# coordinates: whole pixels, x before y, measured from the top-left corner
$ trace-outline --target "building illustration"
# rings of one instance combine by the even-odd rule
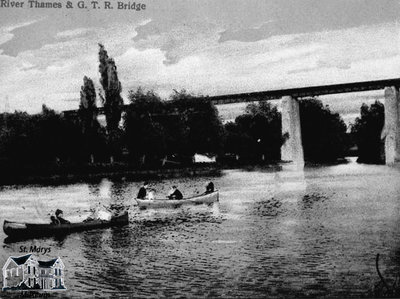
[[[9,257],[2,269],[3,277],[3,291],[12,290],[42,290],[51,291],[66,290],[64,283],[64,269],[65,267],[62,261],[59,257],[46,261],[39,261],[32,254],[28,254],[17,257]]]

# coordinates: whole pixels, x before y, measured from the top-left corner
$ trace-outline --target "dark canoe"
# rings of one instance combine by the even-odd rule
[[[203,194],[179,200],[163,199],[154,199],[150,200],[146,199],[135,199],[139,207],[144,209],[147,208],[172,208],[179,207],[183,205],[211,204],[215,202],[219,201],[219,194],[218,190],[208,194]]]
[[[20,238],[44,236],[62,235],[80,231],[95,229],[100,228],[105,228],[115,226],[122,226],[128,224],[128,212],[124,212],[126,213],[113,217],[109,220],[93,220],[84,222],[65,224],[53,225],[55,224],[34,224],[17,222],[13,222],[5,220],[3,225],[3,229],[6,235],[13,238]]]

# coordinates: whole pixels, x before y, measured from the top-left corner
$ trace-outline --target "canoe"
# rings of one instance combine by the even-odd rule
[[[172,208],[179,207],[183,205],[209,204],[219,201],[219,194],[218,190],[213,192],[208,194],[204,194],[178,200],[174,199],[173,200],[169,199],[151,199],[153,200],[145,199],[135,199],[137,203],[140,208]]]
[[[100,219],[76,223],[62,224],[54,225],[56,224],[38,224],[15,222],[4,220],[3,230],[8,237],[18,238],[44,236],[62,235],[74,232],[94,229],[101,228],[105,228],[115,226],[120,226],[128,224],[128,212],[124,212],[126,213],[113,217],[109,220],[100,220]]]

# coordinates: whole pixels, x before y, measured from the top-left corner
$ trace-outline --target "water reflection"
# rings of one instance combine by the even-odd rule
[[[0,219],[25,219],[38,222],[46,219],[48,212],[60,207],[71,219],[77,214],[84,215],[92,209],[103,207],[113,211],[129,210],[130,224],[124,227],[71,234],[61,241],[49,238],[28,241],[41,246],[52,246],[52,254],[61,256],[68,269],[66,280],[71,297],[87,296],[188,297],[232,297],[247,298],[282,297],[356,297],[365,296],[377,278],[374,261],[376,253],[381,253],[382,272],[388,277],[395,277],[399,270],[400,226],[400,171],[393,167],[351,164],[308,168],[303,171],[286,170],[281,172],[228,170],[221,176],[200,179],[180,178],[150,182],[160,196],[166,194],[171,185],[178,185],[186,196],[203,190],[206,182],[213,180],[220,193],[220,202],[210,206],[202,205],[175,209],[139,210],[133,201],[141,182],[101,180],[96,183],[43,187],[33,186],[3,189],[0,193]],[[0,264],[10,255],[18,253],[19,246],[25,245],[26,241],[2,245]]]

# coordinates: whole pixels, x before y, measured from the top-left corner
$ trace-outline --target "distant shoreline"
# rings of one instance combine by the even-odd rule
[[[130,169],[125,165],[104,165],[100,166],[96,165],[95,167],[86,166],[82,172],[70,171],[62,173],[57,172],[46,174],[22,174],[7,176],[3,174],[1,175],[0,186],[15,185],[44,184],[65,184],[89,181],[95,181],[104,178],[125,179],[134,181],[163,179],[167,178],[182,177],[186,176],[191,177],[213,175],[219,175],[222,167],[215,165],[197,165],[190,167],[170,168],[148,169]]]
[[[85,182],[97,181],[103,178],[134,181],[153,180],[167,179],[181,177],[219,176],[223,170],[232,169],[241,169],[244,171],[253,171],[257,170],[270,171],[281,171],[285,162],[273,161],[275,162],[255,163],[247,162],[219,163],[212,164],[202,163],[177,167],[153,168],[135,169],[124,163],[83,165],[72,167],[59,166],[36,173],[31,173],[21,174],[22,170],[18,173],[7,173],[0,174],[0,186],[21,185],[39,184],[40,185],[67,184]],[[342,164],[350,162],[346,159],[340,159],[330,163],[315,163],[305,162],[306,167],[324,166]]]

